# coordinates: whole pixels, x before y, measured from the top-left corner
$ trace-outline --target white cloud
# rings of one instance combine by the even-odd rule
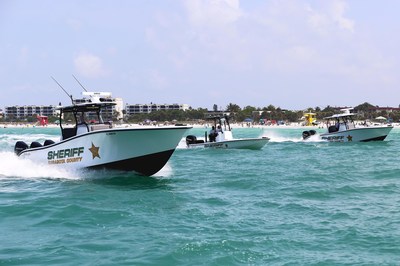
[[[231,23],[235,21],[242,16],[242,12],[239,6],[239,0],[192,0],[188,1],[184,1],[184,5],[185,5],[188,11],[189,20],[193,24],[197,26],[222,26],[226,24]]]
[[[354,32],[354,21],[343,16],[348,6],[346,5],[348,4],[343,1],[334,1],[332,5],[331,10],[332,17],[337,24],[338,24],[340,28],[347,30],[351,32]]]
[[[85,77],[91,78],[95,78],[104,76],[108,73],[107,72],[104,67],[102,61],[100,57],[91,54],[85,53],[83,53],[75,57],[74,62],[75,68],[78,73]]]
[[[45,73],[65,73],[65,67],[74,64],[73,74],[88,78],[107,76],[109,83],[129,95],[131,88],[142,88],[143,99],[152,94],[168,98],[169,94],[190,97],[176,92],[189,88],[203,93],[193,96],[190,104],[201,106],[209,104],[210,98],[219,105],[225,100],[241,104],[245,103],[261,106],[265,102],[277,105],[295,100],[300,104],[315,99],[289,99],[282,94],[289,95],[301,88],[307,88],[308,94],[317,95],[333,89],[337,94],[323,97],[314,101],[329,101],[340,104],[342,97],[352,87],[355,96],[362,99],[366,87],[380,88],[395,88],[399,81],[396,70],[400,60],[396,49],[399,45],[399,38],[396,34],[396,7],[400,4],[383,5],[372,1],[324,0],[270,0],[264,1],[232,0],[180,0],[155,3],[151,1],[128,1],[119,8],[110,3],[101,7],[97,4],[86,3],[76,12],[68,12],[76,5],[66,1],[49,18],[44,11],[25,13],[32,16],[27,23],[18,23],[19,12],[9,15],[2,33],[7,37],[1,45],[0,54],[4,63],[0,68],[1,76],[30,75],[37,79]],[[2,81],[20,83],[20,78],[7,78]],[[245,89],[252,92],[240,95],[231,91],[241,91]],[[29,4],[29,8],[16,10],[36,10],[37,6]],[[386,19],[374,19],[378,13]],[[364,92],[355,92],[356,88]],[[35,68],[30,67],[35,61]],[[22,80],[33,80],[29,77]]]
[[[347,3],[341,0],[335,0],[331,2],[325,7],[321,7],[318,9],[314,9],[309,6],[306,7],[306,11],[309,13],[308,22],[311,27],[315,30],[320,33],[327,34],[336,28],[347,31],[353,33],[355,29],[355,23],[352,19],[345,17],[345,13],[348,8]]]

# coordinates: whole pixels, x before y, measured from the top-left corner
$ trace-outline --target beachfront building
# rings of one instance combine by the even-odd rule
[[[19,119],[24,119],[28,117],[31,117],[35,115],[46,116],[56,116],[57,114],[56,107],[52,105],[48,106],[40,106],[32,105],[26,106],[21,106],[15,105],[17,106],[6,106],[4,112],[4,118]]]
[[[191,108],[188,104],[155,104],[151,103],[149,104],[132,104],[134,105],[126,104],[125,108],[126,114],[127,115],[132,115],[137,114],[150,113],[154,111],[158,111],[177,110],[181,110],[185,111]]]
[[[14,106],[6,106],[4,109],[4,118],[9,119],[25,119],[29,117],[38,116],[45,116],[49,117],[54,116],[59,116],[59,111],[56,106],[52,105],[48,106],[42,106],[32,105],[20,106],[16,105]],[[117,105],[110,106],[102,109],[102,115],[106,120],[122,119],[123,115],[123,102],[122,98],[112,98],[110,92],[102,93],[102,101],[113,102]],[[83,103],[89,101],[90,97],[84,97],[85,98],[79,99],[75,99],[74,102],[76,104]]]

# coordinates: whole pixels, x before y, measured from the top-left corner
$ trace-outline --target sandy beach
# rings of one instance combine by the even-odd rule
[[[231,123],[231,128],[264,128],[268,129],[272,128],[289,129],[300,129],[302,128],[307,129],[317,129],[326,128],[326,123],[321,123],[315,126],[304,126],[302,121],[297,123],[293,122],[288,124],[280,125],[275,124],[273,125],[262,125],[246,123]],[[31,123],[0,123],[0,128],[47,128],[45,127],[53,128],[57,128],[60,126],[56,124],[50,124],[43,126]],[[130,124],[126,123],[115,123],[114,126],[119,128],[124,127],[122,128],[135,127],[149,127],[158,126],[158,127],[175,125],[173,124],[164,124],[146,125],[134,123]],[[184,123],[195,128],[210,128],[211,124]],[[376,126],[389,125],[384,123],[368,123],[367,126]],[[361,127],[364,126],[362,121],[355,121],[356,125]],[[400,123],[392,123],[391,125],[395,127],[395,128],[400,127]]]

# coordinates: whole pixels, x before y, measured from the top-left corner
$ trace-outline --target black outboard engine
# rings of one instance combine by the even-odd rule
[[[43,147],[41,146],[43,145],[38,142],[35,141],[31,143],[30,148],[32,148]]]
[[[204,140],[197,140],[197,137],[193,135],[188,135],[186,138],[186,143],[187,145],[194,144],[204,143]]]
[[[308,131],[303,131],[302,136],[304,141],[305,140],[309,138],[309,137],[316,134],[316,131],[314,130],[306,130]]]
[[[186,138],[186,143],[187,145],[191,144],[195,144],[197,143],[197,139],[196,136],[192,135],[188,135]]]
[[[308,131],[303,131],[302,135],[303,139],[304,140],[310,137],[310,132]]]
[[[18,155],[24,150],[28,148],[28,146],[25,142],[21,141],[17,141],[16,145],[15,143],[14,151],[16,155]]]
[[[50,145],[56,143],[52,140],[48,140],[50,139],[46,140],[45,139],[44,146]]]

